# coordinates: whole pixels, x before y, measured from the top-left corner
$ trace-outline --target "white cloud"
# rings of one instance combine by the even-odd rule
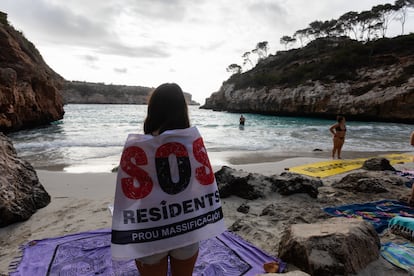
[[[74,80],[148,86],[153,87],[165,82],[178,82],[186,92],[192,93],[197,101],[204,103],[204,99],[217,90],[229,76],[225,69],[231,63],[242,64],[242,54],[253,49],[259,41],[269,41],[269,53],[274,53],[284,47],[278,42],[283,35],[292,35],[297,30],[307,27],[310,22],[317,20],[327,20],[338,17],[346,12],[368,10],[374,5],[394,2],[377,0],[352,1],[346,0],[319,0],[315,1],[301,0],[244,0],[236,1],[202,0],[195,1],[181,0],[44,0],[0,0],[0,10],[8,13],[10,22],[36,45],[47,63],[58,73],[69,80]],[[406,24],[406,31],[414,31],[413,21],[410,17]]]

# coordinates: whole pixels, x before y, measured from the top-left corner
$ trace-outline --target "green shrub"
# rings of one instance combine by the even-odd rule
[[[294,49],[287,51],[280,51],[257,64],[255,68],[245,73],[234,75],[226,82],[235,84],[236,89],[251,87],[261,88],[263,85],[268,87],[275,86],[293,87],[304,83],[309,80],[317,80],[325,82],[339,81],[356,80],[357,76],[357,70],[364,67],[373,68],[380,66],[395,64],[399,62],[398,56],[403,56],[411,53],[414,48],[414,34],[392,38],[385,38],[365,43],[347,38],[320,38],[313,41],[301,49]],[[412,66],[408,66],[401,77],[395,82],[403,82],[412,74],[414,70]],[[354,92],[358,94],[362,93],[366,88]]]

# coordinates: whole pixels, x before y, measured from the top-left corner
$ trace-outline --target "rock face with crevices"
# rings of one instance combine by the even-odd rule
[[[321,38],[314,41],[302,48],[279,52],[260,61],[253,69],[239,74],[235,74],[225,81],[218,91],[210,95],[201,108],[240,113],[256,113],[280,116],[294,116],[328,118],[334,118],[338,114],[345,114],[347,119],[362,121],[376,121],[414,123],[414,114],[412,110],[414,103],[414,33],[406,36],[382,39],[368,43],[364,43],[342,38]],[[356,57],[357,52],[362,54]]]
[[[52,70],[44,61],[39,52],[32,43],[25,38],[22,33],[17,31],[8,23],[6,14],[0,12],[0,118],[0,132],[9,132],[38,126],[62,119],[64,114],[62,97],[59,91],[63,83],[63,78]]]
[[[39,181],[38,177],[35,170],[27,161],[23,160],[18,157],[10,139],[0,133],[0,220],[0,228],[13,223],[29,219],[34,212],[38,209],[47,206],[51,200],[50,196]]]
[[[368,265],[369,263],[378,259],[380,250],[380,239],[373,226],[367,222],[356,219],[340,218],[333,218],[321,223],[309,224],[293,224],[284,233],[279,246],[279,257],[283,260],[293,264],[311,275],[351,275],[360,271]]]

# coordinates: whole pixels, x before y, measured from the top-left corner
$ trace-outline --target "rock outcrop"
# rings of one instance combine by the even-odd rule
[[[322,223],[308,224],[294,224],[284,233],[279,246],[279,257],[286,262],[293,264],[311,275],[349,275],[357,273],[367,266],[371,262],[377,260],[379,256],[380,246],[380,239],[373,226],[366,222],[357,219],[339,218],[332,218]]]
[[[59,92],[63,82],[63,78],[56,73],[46,64],[38,51],[33,44],[24,37],[21,32],[16,31],[13,27],[8,24],[6,15],[2,13],[0,24],[0,130],[2,132],[6,132],[29,128],[49,123],[63,118],[64,111],[62,98]]]
[[[50,202],[50,197],[41,184],[33,167],[28,162],[18,158],[11,141],[7,137],[0,133],[0,214],[0,228],[13,223],[29,219],[34,212],[38,209],[47,206]]]
[[[215,172],[215,176],[217,183],[220,195],[220,197],[225,198],[234,195],[238,196],[242,198],[251,200],[255,199],[262,198],[271,191],[271,178],[263,175],[252,173],[247,173],[241,170],[236,170],[226,166],[223,166],[219,171]]]
[[[252,200],[264,197],[271,192],[276,192],[282,195],[286,196],[299,193],[304,193],[313,198],[317,198],[318,192],[318,188],[323,186],[323,182],[319,179],[309,177],[294,173],[284,172],[278,176],[279,175],[266,176],[255,173],[250,173],[240,170],[236,170],[227,166],[223,166],[221,169],[215,172],[215,176],[220,194],[221,198],[225,198],[234,195],[238,196],[244,199]],[[240,212],[248,212],[248,206],[241,206]]]
[[[414,123],[414,113],[412,109],[414,102],[414,35],[409,35],[403,37],[378,41],[368,45],[360,44],[346,40],[329,44],[329,39],[324,46],[324,50],[315,46],[316,42],[320,44],[324,41],[317,41],[312,45],[303,48],[278,53],[265,59],[251,70],[241,74],[235,74],[223,84],[219,91],[212,94],[201,108],[242,113],[256,113],[283,116],[299,116],[329,118],[334,118],[338,114],[344,114],[349,120],[370,121],[383,121],[407,123]],[[352,52],[355,47],[367,53],[365,56],[357,57],[354,66],[350,60],[356,51]],[[349,59],[342,57],[349,52]],[[358,59],[365,60],[358,65]],[[333,68],[329,71],[324,68]]]
[[[280,176],[276,176],[272,178],[272,191],[275,191],[282,195],[289,195],[297,193],[305,193],[309,194],[312,198],[317,198],[318,192],[318,188],[323,186],[323,182],[319,179],[305,176],[295,173],[287,172],[283,172]]]
[[[385,170],[392,171],[396,171],[394,167],[391,165],[389,160],[385,158],[373,158],[366,160],[363,164],[362,169],[373,171],[387,171]]]
[[[101,83],[97,83],[74,81],[65,81],[63,88],[61,92],[64,100],[64,104],[147,104],[150,93],[154,88],[138,86],[114,85],[108,85]],[[192,95],[188,93],[184,93],[187,103],[191,105],[198,105],[198,103],[192,100]]]
[[[332,184],[332,187],[345,190],[356,193],[383,193],[389,190],[385,187],[396,186],[403,186],[407,180],[403,177],[399,176],[395,174],[388,174],[384,172],[370,171],[362,172],[351,173],[347,175],[340,180]]]

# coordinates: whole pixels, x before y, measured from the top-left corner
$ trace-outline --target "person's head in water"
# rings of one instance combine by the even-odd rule
[[[337,118],[337,122],[340,123],[345,121],[345,117],[341,115],[338,115]]]
[[[239,122],[240,120],[240,124],[244,124],[245,120],[245,117],[241,114],[240,118]]]
[[[160,134],[167,130],[180,129],[184,129],[190,127],[187,104],[182,89],[176,83],[164,83],[156,88],[151,95],[148,103],[147,116],[144,122],[144,134],[153,134],[155,133]]]

